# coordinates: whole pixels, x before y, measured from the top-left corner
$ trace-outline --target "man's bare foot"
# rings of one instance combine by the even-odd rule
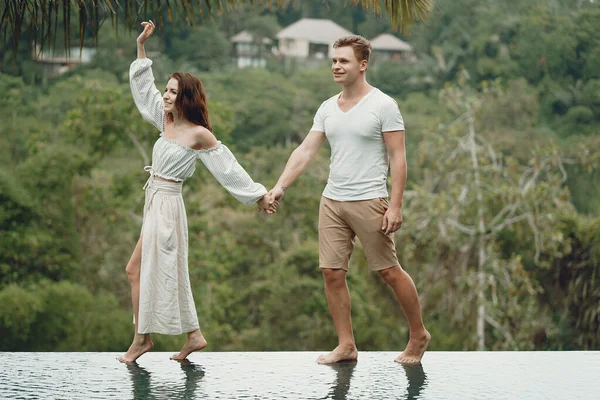
[[[188,355],[195,351],[199,351],[203,349],[208,345],[203,335],[198,331],[198,333],[189,336],[181,351],[171,357],[172,360],[181,361],[186,359]]]
[[[330,364],[337,363],[343,361],[357,361],[358,353],[355,345],[353,344],[351,345],[338,345],[333,351],[326,355],[321,355],[317,360],[317,364]]]
[[[133,342],[126,353],[122,357],[117,358],[120,362],[124,363],[128,363],[135,362],[140,356],[149,351],[153,349],[153,344],[149,336],[142,339],[136,339],[135,337]]]
[[[405,349],[394,361],[403,364],[419,364],[431,340],[431,336],[429,332],[425,330],[424,334],[418,337],[411,337]]]

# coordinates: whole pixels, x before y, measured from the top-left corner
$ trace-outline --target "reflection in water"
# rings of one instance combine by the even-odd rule
[[[407,365],[401,364],[406,374],[407,380],[408,380],[407,395],[406,400],[414,400],[419,399],[420,394],[423,388],[427,387],[427,378],[422,365],[421,364],[413,365]]]
[[[199,381],[203,377],[205,373],[201,366],[195,364],[186,359],[180,362],[181,368],[185,374],[185,389],[181,397],[177,397],[175,398],[188,399],[194,398],[194,394],[197,394],[197,389]]]
[[[429,352],[424,374],[422,366],[404,366],[394,363],[391,358],[397,354],[388,352],[361,352],[361,360],[356,365],[324,366],[315,365],[315,352],[298,352],[285,354],[252,352],[242,353],[210,352],[198,356],[198,365],[179,365],[167,359],[172,353],[149,352],[140,363],[143,369],[136,365],[127,366],[115,360],[121,353],[34,353],[0,352],[0,399],[57,399],[80,400],[134,399],[176,399],[189,398],[197,400],[256,400],[343,399],[347,400],[466,399],[586,399],[593,398],[593,393],[600,393],[600,352],[514,352],[508,355],[497,352]],[[504,379],[498,379],[499,372]]]
[[[329,392],[325,399],[338,400],[345,400],[347,395],[350,388],[350,383],[353,372],[357,364],[357,361],[351,361],[349,362],[342,362],[334,364],[329,364],[327,365],[336,371],[336,379],[334,383],[331,387]]]
[[[134,399],[146,399],[150,397],[150,373],[145,369],[134,362],[134,363],[126,363],[128,370],[129,370],[133,385],[133,389]]]
[[[185,378],[183,389],[180,385],[170,385],[166,388],[152,387],[151,382],[151,374],[144,368],[135,363],[128,363],[127,367],[129,371],[133,385],[133,389],[134,399],[150,399],[158,397],[163,399],[163,395],[168,395],[168,399],[191,399],[195,398],[199,380],[205,375],[204,370],[199,366],[186,359],[180,362],[181,370],[184,372]]]

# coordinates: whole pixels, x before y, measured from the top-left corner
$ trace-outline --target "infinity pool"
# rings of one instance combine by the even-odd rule
[[[121,353],[0,353],[0,399],[261,399],[359,399],[376,400],[383,399],[600,399],[600,352],[429,352],[425,357],[422,366],[404,367],[392,361],[398,353],[384,352],[360,352],[358,362],[329,366],[314,363],[320,352],[259,352],[225,353],[208,352],[191,355],[189,365],[169,360],[170,353],[149,353],[140,358],[137,364],[130,365],[120,364],[115,358]]]

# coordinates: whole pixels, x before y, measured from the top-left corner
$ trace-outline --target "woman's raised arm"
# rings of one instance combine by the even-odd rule
[[[129,73],[131,90],[134,101],[143,118],[154,125],[158,130],[162,132],[164,128],[164,104],[161,93],[156,87],[154,82],[154,78],[151,67],[152,61],[146,57],[144,45],[145,41],[151,36],[155,28],[154,24],[151,20],[150,22],[142,22],[144,29],[137,39],[137,54],[138,58],[131,64]]]

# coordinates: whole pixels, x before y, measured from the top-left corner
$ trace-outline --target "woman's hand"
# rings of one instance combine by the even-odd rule
[[[153,32],[155,28],[155,25],[150,19],[149,22],[142,22],[141,24],[144,28],[144,29],[140,35],[138,36],[137,41],[138,44],[144,44],[146,40],[148,40],[153,33]]]
[[[270,194],[265,194],[257,203],[259,213],[260,211],[264,211],[268,214],[273,214],[277,212],[277,209],[279,202],[273,199]]]

